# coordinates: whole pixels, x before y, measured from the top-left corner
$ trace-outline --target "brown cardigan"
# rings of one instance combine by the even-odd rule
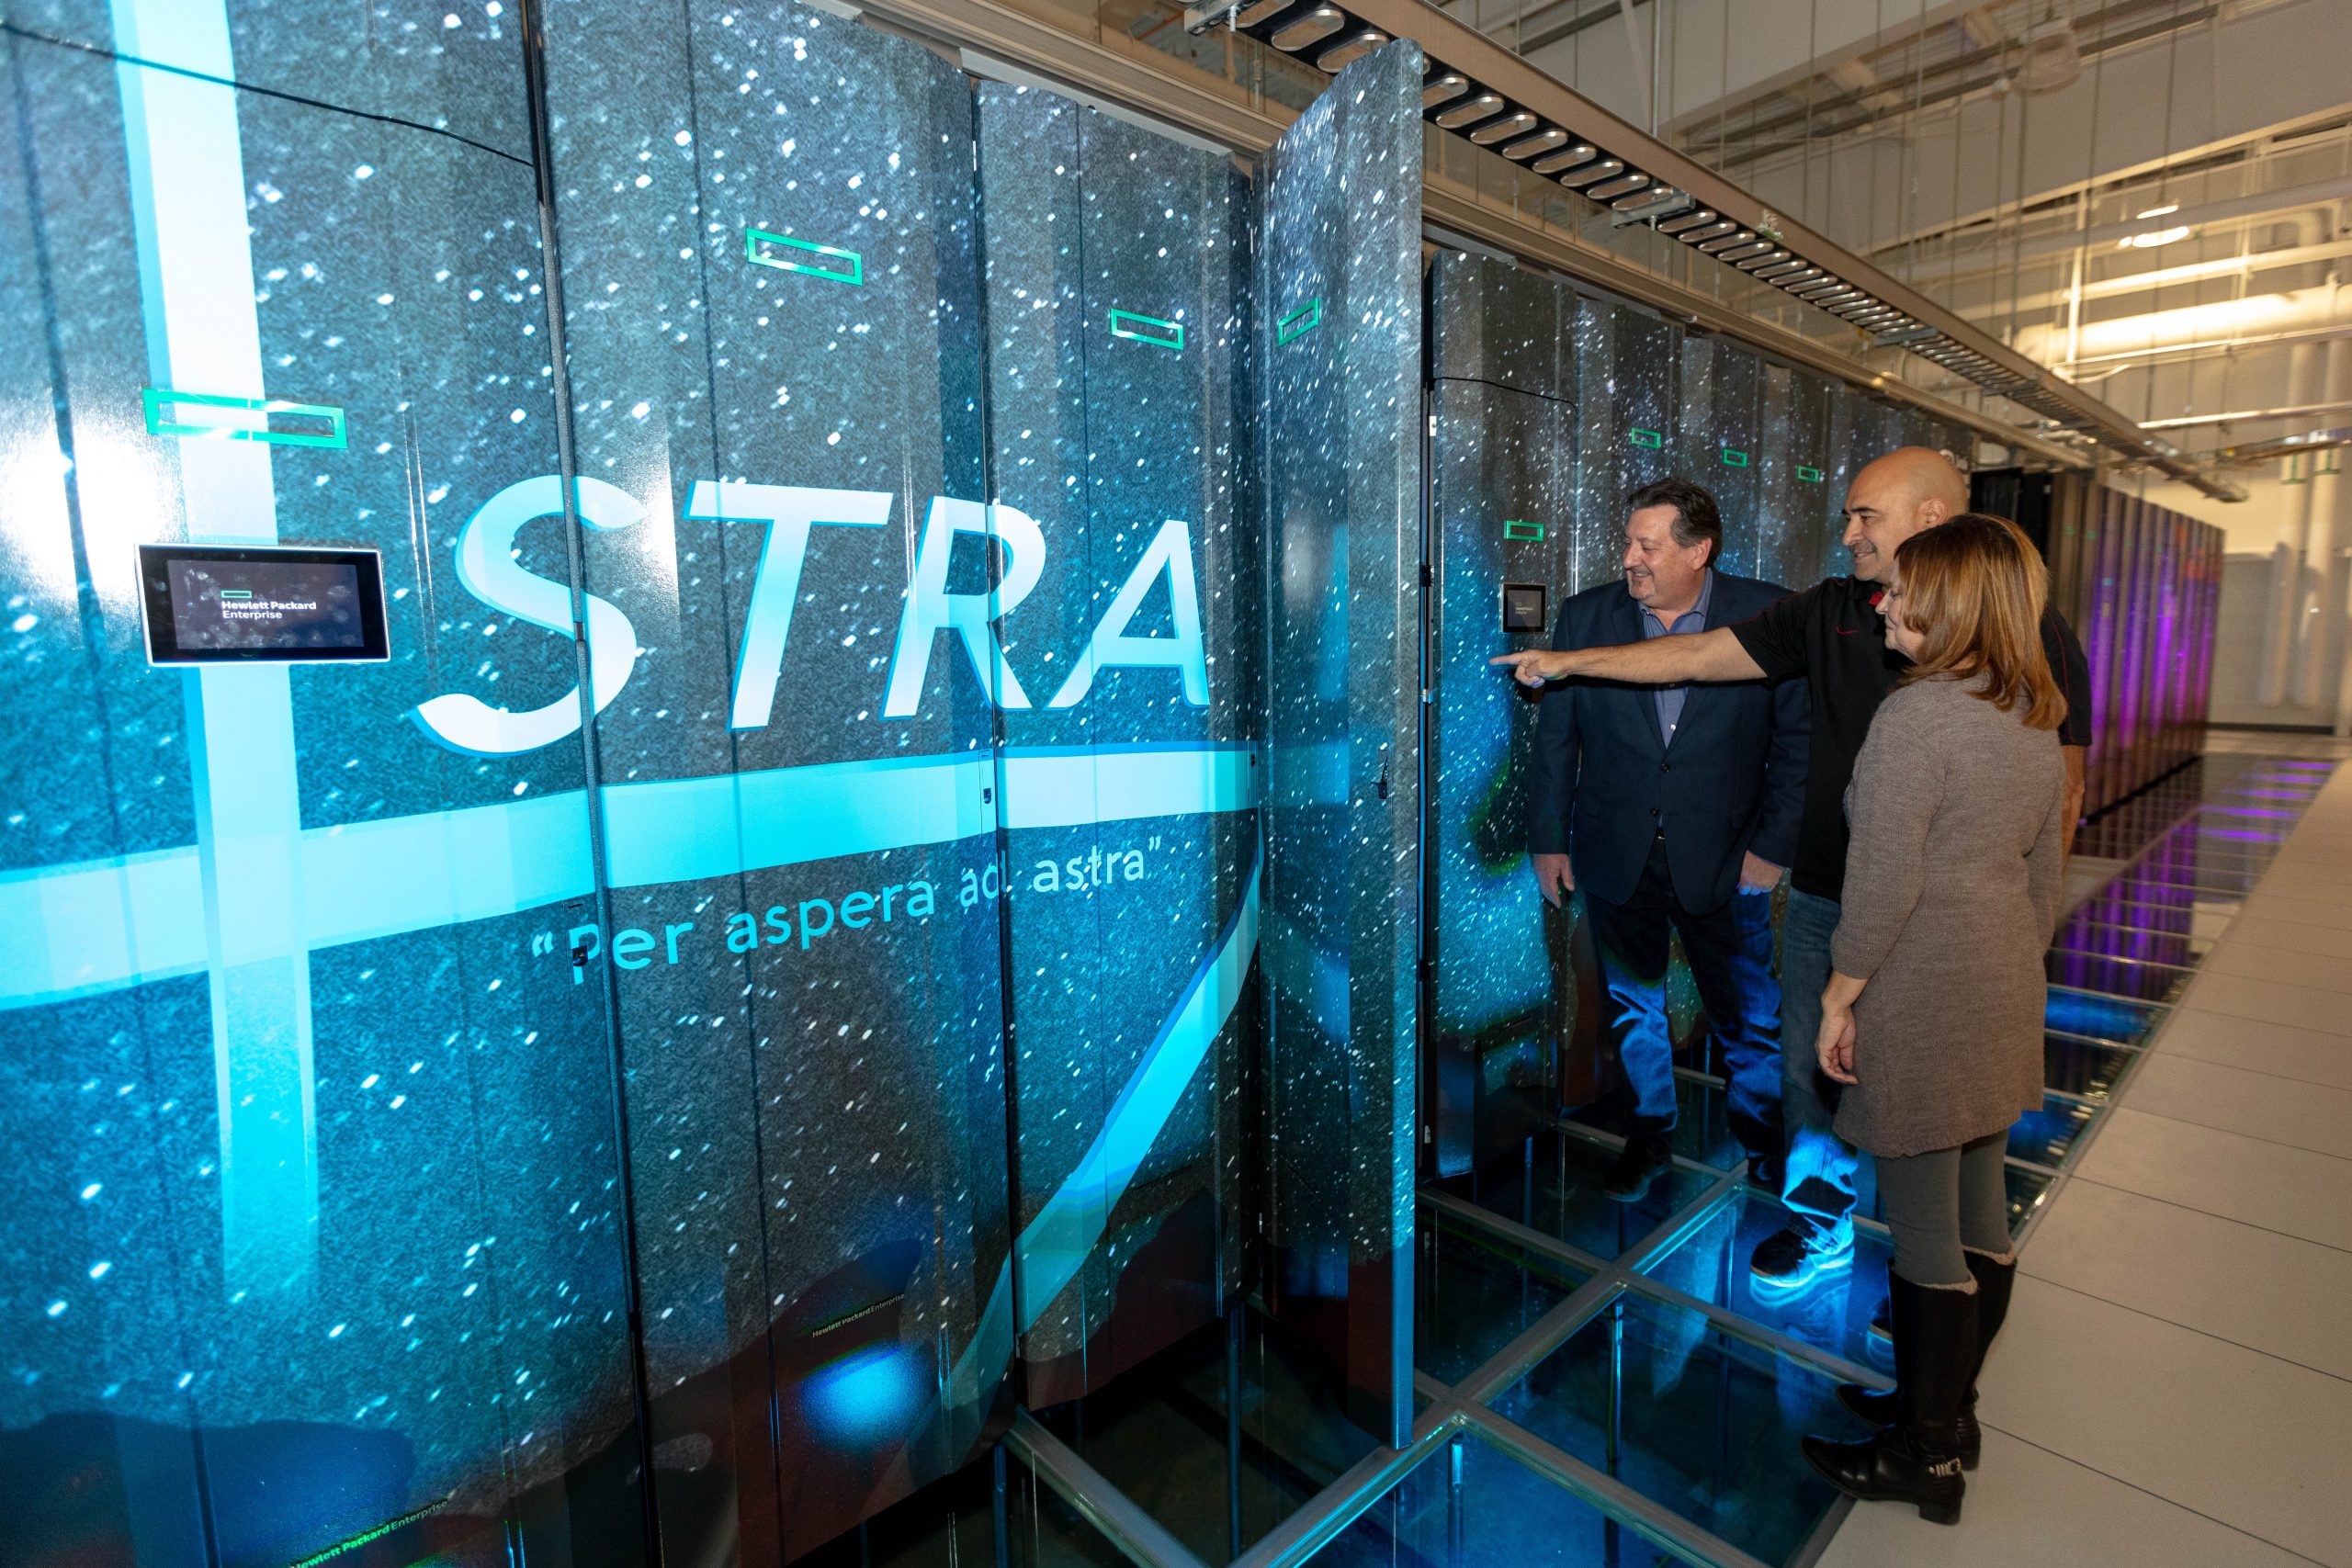
[[[2042,1102],[2043,958],[2055,924],[2063,881],[2061,834],[2062,758],[2055,732],[2032,729],[1950,679],[1923,681],[1890,694],[1874,716],[1846,798],[1851,830],[1840,919],[1831,951],[1837,971],[1870,981],[1856,1005],[1855,1084],[1843,1089],[1834,1123],[1840,1138],[1874,1155],[1903,1156],[1946,1148],[2004,1130]]]

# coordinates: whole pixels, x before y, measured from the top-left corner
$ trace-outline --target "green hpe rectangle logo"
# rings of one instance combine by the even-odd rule
[[[1289,343],[1319,325],[1321,316],[1319,297],[1284,315],[1278,323],[1278,345]]]
[[[1749,462],[1748,454],[1740,450],[1725,447],[1721,450],[1721,460],[1724,466],[1737,468],[1747,468]]]
[[[1824,472],[1816,468],[1800,466],[1796,469],[1796,476],[1800,481],[1813,483],[1824,482]]]
[[[1141,342],[1181,352],[1184,343],[1184,328],[1181,322],[1163,320],[1113,308],[1109,313],[1109,331],[1114,337]]]
[[[1542,542],[1545,536],[1544,525],[1537,523],[1517,520],[1507,520],[1504,524],[1504,536],[1506,539],[1532,542]]]
[[[812,243],[746,226],[746,258],[752,265],[863,286],[862,254],[854,251]],[[782,247],[808,254],[812,260],[802,260],[776,254],[770,247]]]
[[[222,589],[218,592],[218,598],[222,601],[250,601],[254,596],[253,591],[246,589]]]
[[[141,390],[146,429],[152,434],[256,442],[274,445],[343,449],[347,446],[345,411],[335,406],[305,404],[284,400],[220,396],[148,388]],[[182,409],[256,412],[263,416],[258,423],[221,423],[218,419],[181,412]],[[326,429],[306,431],[272,428],[272,418],[278,415],[324,421]],[[163,413],[167,405],[175,411],[171,418]]]
[[[1630,430],[1629,438],[1633,446],[1653,449],[1662,447],[1663,438],[1659,432],[1635,427]]]

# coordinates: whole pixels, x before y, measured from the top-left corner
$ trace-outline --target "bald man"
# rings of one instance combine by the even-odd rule
[[[1783,1114],[1788,1147],[1779,1186],[1794,1224],[1760,1242],[1750,1265],[1755,1288],[1791,1292],[1851,1264],[1856,1155],[1831,1129],[1836,1090],[1804,1045],[1819,1030],[1821,995],[1830,976],[1829,945],[1838,923],[1848,845],[1843,798],[1872,715],[1906,668],[1885,646],[1876,602],[1897,549],[1907,538],[1968,510],[1968,480],[1948,459],[1927,448],[1905,447],[1868,464],[1849,486],[1842,542],[1852,555],[1853,575],[1828,580],[1743,622],[1698,633],[1572,651],[1532,650],[1498,658],[1526,686],[1578,677],[1645,685],[1806,677],[1810,689],[1811,725],[1806,793],[1781,940]],[[2068,850],[2083,797],[2084,756],[2091,733],[2087,663],[2071,628],[2052,610],[2041,623],[2045,649],[2071,708],[2060,733],[2065,767],[2064,820]]]

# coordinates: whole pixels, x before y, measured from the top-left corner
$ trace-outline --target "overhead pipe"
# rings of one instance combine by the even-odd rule
[[[2300,481],[2291,477],[2295,459],[2288,457],[2290,478],[2281,488],[2279,542],[2274,552],[2270,585],[2270,613],[2265,623],[2265,657],[2257,695],[2264,706],[2278,705],[2292,701],[2307,705],[2317,701],[2319,660],[2312,644],[2320,587],[2332,580],[2334,520],[2328,522],[2324,542],[2314,540],[2315,458],[2306,454]],[[2319,401],[2327,390],[2337,341],[2296,344],[2290,350],[2289,403]],[[2298,242],[2308,246],[2334,230],[2332,206],[2297,213]],[[2332,269],[2325,286],[2311,292],[2324,306],[2324,320],[2335,320],[2341,302],[2336,272]]]
[[[2180,226],[2204,228],[2225,221],[2278,217],[2352,197],[2352,177],[2340,177],[2202,203],[2154,220],[2136,220],[2027,238],[2004,250],[1996,262],[1962,256],[1921,261],[1909,274],[1912,283],[1951,282],[1976,276],[1995,276],[2022,262],[2060,255],[2086,247],[2093,253],[2111,250],[2126,238],[2159,228]],[[1886,245],[1874,250],[1873,255],[1889,256],[1902,245]],[[1989,226],[1982,231],[1987,240],[1996,238],[1996,231]]]
[[[2328,654],[2340,628],[2327,612],[2335,574],[2338,542],[2344,536],[2340,460],[2333,450],[2323,457],[2314,453],[2306,491],[2310,520],[2306,548],[2306,592],[2297,615],[2294,701],[2310,707],[2322,702],[2323,674],[2335,667]],[[2324,367],[2321,378],[2324,399],[2352,398],[2352,347],[2337,339],[2321,346]],[[2342,310],[2347,300],[2343,269],[2338,268],[2331,279],[2336,308]]]
[[[2289,476],[2281,487],[2278,536],[2272,553],[2268,597],[2269,609],[2265,620],[2257,702],[2265,707],[2277,707],[2287,700],[2296,634],[2295,623],[2302,605],[2306,557],[2310,542],[2310,485],[2293,478],[2297,458],[2287,460]],[[2320,344],[2298,344],[2290,350],[2289,401],[2313,402],[2324,382],[2325,367]]]
[[[2239,410],[2212,414],[2190,415],[2142,422],[2143,430],[2163,430],[2295,419],[2352,411],[2352,397],[2302,405],[2289,405],[2265,409]]]
[[[2352,255],[2352,242],[2336,242],[2257,252],[2102,278],[2021,296],[2013,308],[2021,315],[2082,301],[2151,293],[2180,285],[2222,278],[2244,280],[2261,273],[2292,269]],[[1970,310],[2007,314],[2010,307],[2005,299]],[[2143,429],[2157,427],[2151,422],[2143,422]],[[2082,253],[2069,259],[2080,263]]]

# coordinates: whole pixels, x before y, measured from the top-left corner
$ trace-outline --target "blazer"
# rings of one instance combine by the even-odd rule
[[[1578,888],[1611,903],[1629,902],[1639,882],[1656,834],[1663,830],[1675,897],[1694,912],[1718,908],[1734,895],[1745,852],[1786,868],[1794,858],[1803,809],[1810,725],[1804,680],[1690,684],[1671,747],[1662,742],[1654,688],[1577,678],[1548,689],[1540,703],[1531,795],[1530,852],[1567,852]],[[1553,647],[1560,651],[1639,641],[1643,612],[1620,580],[1568,597],[1556,618]],[[1788,594],[1784,587],[1716,571],[1705,622],[1707,630],[1744,620]]]

